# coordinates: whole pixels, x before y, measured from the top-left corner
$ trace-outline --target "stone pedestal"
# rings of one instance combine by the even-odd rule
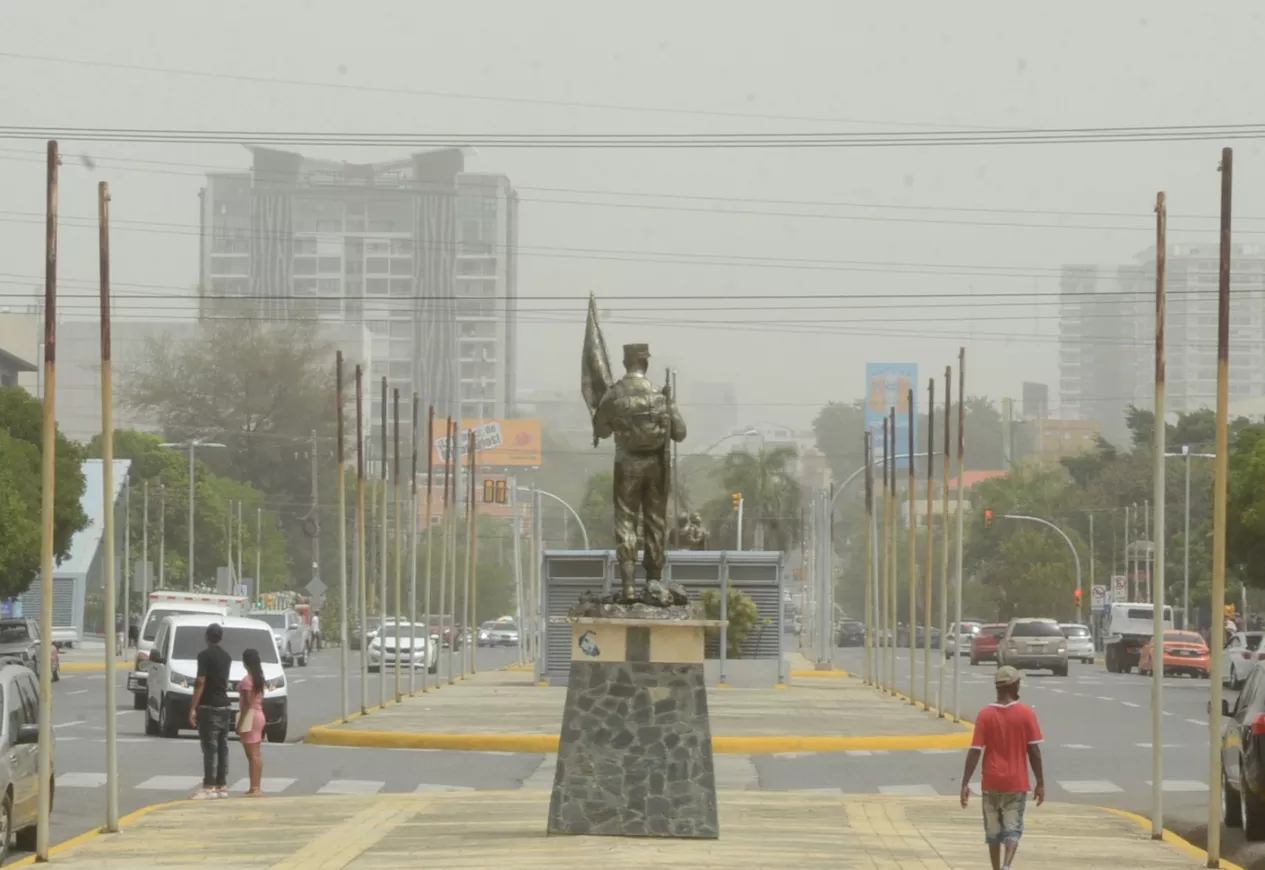
[[[703,665],[704,628],[720,626],[720,622],[690,619],[572,618],[572,659],[548,822],[548,834],[696,838],[717,838],[719,833],[711,737]]]

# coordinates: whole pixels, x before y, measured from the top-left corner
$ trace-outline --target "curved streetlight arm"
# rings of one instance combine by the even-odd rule
[[[863,465],[850,474],[843,482],[836,491],[830,503],[830,508],[832,512],[836,503],[847,488],[852,483],[864,472],[867,466]],[[925,458],[928,454],[925,452],[917,452],[913,454],[913,459]],[[896,462],[903,459],[910,459],[909,454],[900,454],[895,457]]]
[[[1064,539],[1072,553],[1075,561],[1076,571],[1076,589],[1083,594],[1081,570],[1081,565],[1077,551],[1070,538],[1064,531],[1052,522],[1038,517],[1023,515],[1006,514],[1002,517],[1007,519],[1028,521],[1038,523],[1055,531]]]
[[[546,496],[553,499],[566,508],[575,519],[581,530],[584,542],[584,546],[585,550],[590,549],[589,538],[586,527],[579,515],[571,505],[555,494],[539,489],[534,490],[529,487],[518,487],[518,492],[525,493],[536,492],[543,496]]]

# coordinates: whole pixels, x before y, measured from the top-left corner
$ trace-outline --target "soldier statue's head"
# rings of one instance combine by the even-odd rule
[[[691,523],[696,526],[701,527],[702,525],[702,521],[701,514],[698,512],[691,513],[689,518]]]
[[[629,374],[643,374],[648,370],[650,357],[648,344],[640,343],[624,345],[624,365]]]
[[[681,512],[678,516],[678,523],[679,527],[684,528],[688,526],[690,519],[689,514],[685,512]]]

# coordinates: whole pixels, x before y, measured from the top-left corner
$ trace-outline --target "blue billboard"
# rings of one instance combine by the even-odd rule
[[[904,457],[908,454],[910,408],[908,403],[909,391],[913,389],[914,401],[913,413],[916,427],[918,392],[918,367],[916,363],[872,363],[866,363],[866,397],[865,426],[873,433],[877,459],[881,461],[883,420],[894,407],[896,411],[896,456]],[[897,468],[908,469],[908,458],[902,458],[897,461]],[[915,443],[915,454],[919,449],[926,450]]]

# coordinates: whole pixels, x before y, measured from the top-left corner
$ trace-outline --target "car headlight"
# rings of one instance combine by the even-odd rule
[[[284,676],[279,676],[264,682],[265,691],[269,691],[284,688],[286,684]]]
[[[181,674],[173,671],[171,675],[171,683],[182,688],[193,688],[196,683],[196,677]]]

